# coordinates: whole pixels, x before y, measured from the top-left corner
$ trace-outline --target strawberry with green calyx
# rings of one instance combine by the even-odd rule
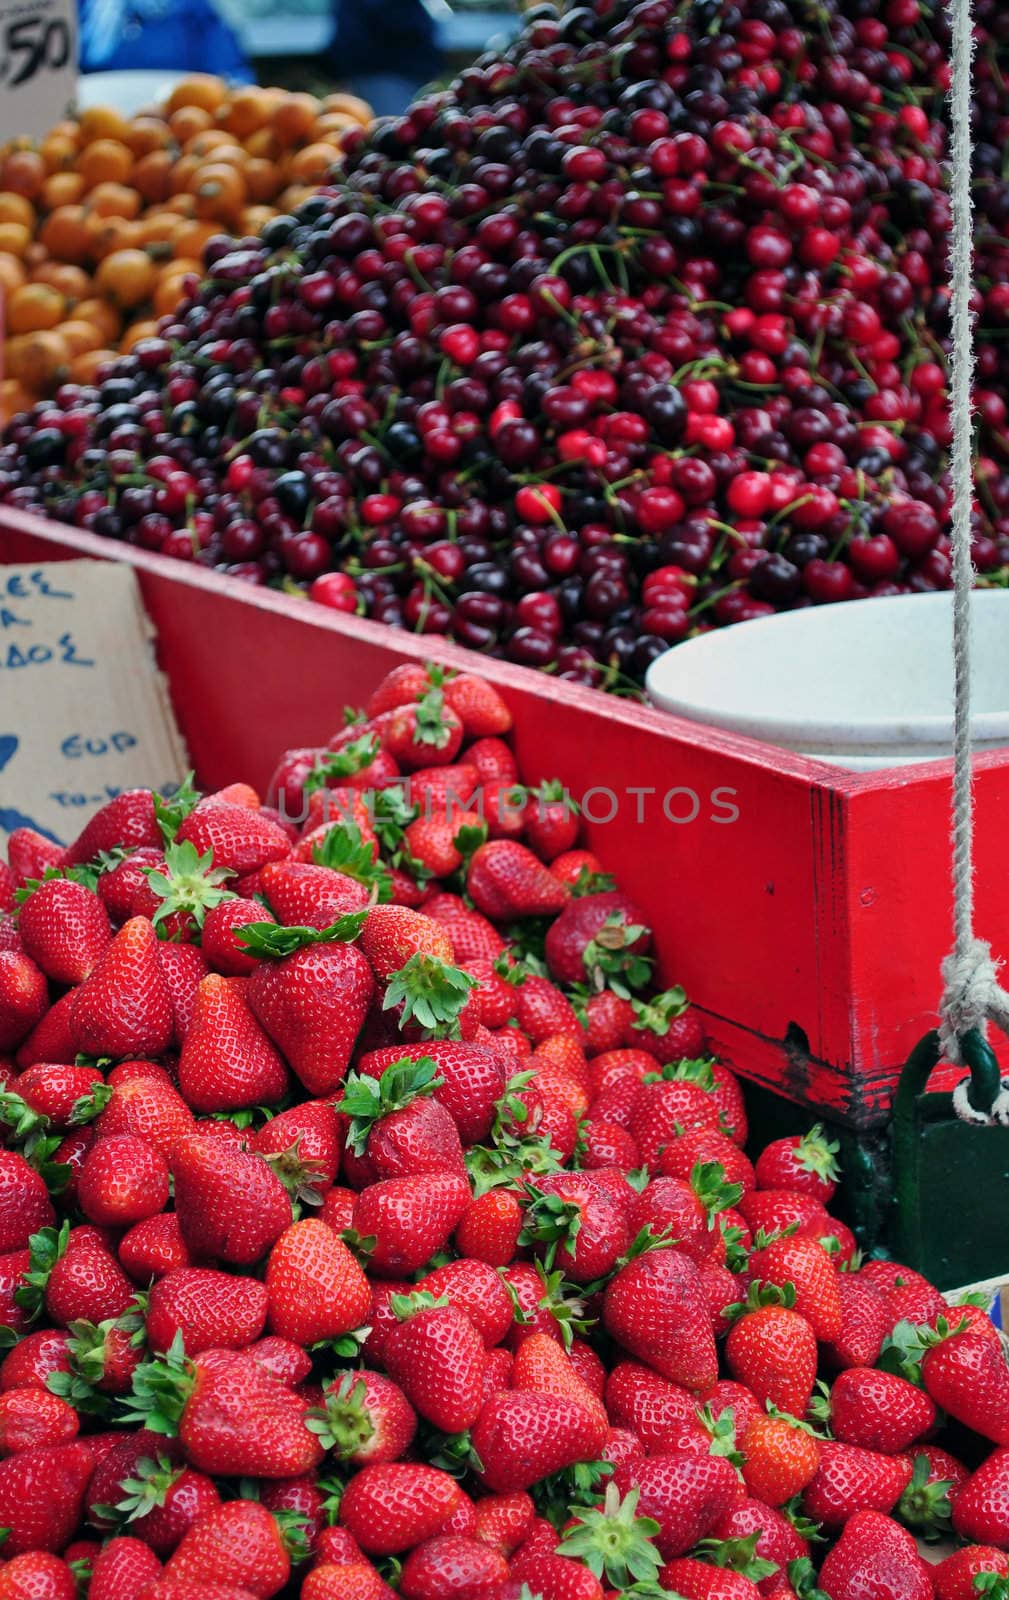
[[[696,1557],[721,1570],[738,1573],[757,1584],[774,1575],[779,1569],[778,1564],[757,1554],[757,1548],[761,1535],[758,1530],[748,1535],[729,1538],[708,1537],[700,1541],[695,1550]]]
[[[203,797],[194,784],[195,773],[190,770],[174,789],[165,794],[155,792],[150,795],[155,820],[163,844],[168,845],[174,842],[183,823]],[[132,843],[132,840],[123,839],[122,844]],[[152,842],[146,838],[140,842],[144,844]]]
[[[8,1089],[0,1094],[0,1121],[10,1128],[12,1141],[18,1142],[33,1133],[51,1128],[60,1132],[85,1125],[101,1114],[111,1098],[112,1090],[99,1068],[88,1064],[65,1065],[40,1062],[18,1075],[16,1092]]]
[[[393,1294],[390,1304],[397,1321],[387,1332],[383,1348],[383,1363],[391,1379],[398,1384],[418,1414],[445,1434],[459,1434],[472,1427],[480,1413],[484,1398],[484,1379],[487,1357],[482,1339],[470,1319],[445,1296],[435,1296],[423,1289],[407,1295]]]
[[[15,1292],[14,1298],[29,1323],[37,1320],[43,1309],[46,1291],[54,1266],[65,1256],[70,1240],[70,1222],[66,1219],[58,1230],[51,1226],[44,1227],[32,1235],[28,1242],[30,1256],[28,1268],[22,1275],[20,1286]]]
[[[790,1283],[781,1287],[753,1280],[749,1286],[746,1300],[726,1309],[732,1325],[725,1344],[726,1357],[731,1374],[751,1390],[762,1403],[771,1402],[781,1410],[795,1417],[804,1418],[814,1386],[818,1356],[816,1336],[808,1321],[795,1310],[795,1289]]]
[[[355,823],[348,821],[335,824],[320,842],[314,845],[312,853],[313,862],[317,865],[327,867],[368,887],[374,901],[385,904],[391,897],[392,885],[389,873],[377,857],[373,845],[365,841]]]
[[[619,1268],[606,1287],[602,1317],[608,1332],[627,1350],[649,1364],[664,1377],[687,1388],[704,1392],[718,1379],[718,1362],[710,1313],[704,1296],[702,1279],[696,1264],[676,1248],[663,1248],[640,1254]]]
[[[748,1267],[754,1278],[782,1287],[789,1282],[795,1290],[794,1308],[811,1324],[818,1341],[827,1342],[837,1337],[841,1329],[841,1304],[837,1270],[828,1254],[816,1240],[792,1236],[776,1238],[762,1247],[756,1244]]]
[[[404,966],[388,980],[383,1001],[383,1011],[401,1007],[398,1020],[401,1029],[412,1021],[420,1027],[425,1037],[460,1038],[460,1016],[477,981],[466,973],[433,956],[419,952],[409,958]]]
[[[232,980],[212,972],[198,984],[178,1063],[179,1090],[194,1111],[207,1113],[228,1112],[259,1105],[276,1105],[288,1089],[290,1078],[282,1056],[261,1027],[244,996]]]
[[[631,989],[647,983],[651,970],[648,954],[651,944],[651,933],[640,910],[621,892],[614,890],[572,898],[551,925],[546,935],[545,952],[550,971],[555,981],[569,984],[587,982],[592,991],[599,992],[608,987],[628,999]]]
[[[317,790],[340,785],[364,772],[374,762],[380,751],[380,740],[375,732],[365,732],[336,750],[319,752],[302,784],[302,792],[308,796]]]
[[[578,837],[580,808],[560,781],[550,779],[531,792],[525,814],[525,833],[531,848],[548,863],[574,846]]]
[[[972,1545],[957,1550],[950,1554],[933,1569],[937,1600],[979,1600],[979,1596],[987,1596],[989,1600],[1009,1600],[1009,1554],[990,1546]]]
[[[556,1553],[579,1559],[600,1579],[605,1577],[609,1584],[622,1586],[635,1581],[655,1580],[663,1564],[652,1540],[659,1531],[659,1524],[652,1518],[636,1515],[640,1491],[634,1488],[622,1499],[614,1483],[607,1484],[602,1507],[575,1511],[574,1525],[565,1533]]]
[[[54,1371],[48,1375],[46,1385],[49,1390],[72,1403],[78,1411],[103,1415],[109,1409],[105,1397],[127,1393],[145,1341],[144,1318],[139,1307],[116,1318],[106,1319],[98,1324],[80,1318],[68,1324],[67,1349],[70,1361],[70,1371]]]
[[[454,761],[462,742],[463,724],[460,718],[446,703],[444,691],[439,687],[432,687],[414,704],[398,707],[390,712],[382,730],[383,748],[405,768],[410,769],[449,764]]]
[[[98,876],[82,868],[69,867],[57,877],[31,881],[15,893],[18,908],[17,931],[24,951],[52,981],[64,984],[78,984],[88,977],[112,938],[112,928],[107,911],[94,888]]]
[[[160,1361],[142,1362],[134,1372],[131,1396],[123,1419],[169,1437],[178,1437],[190,1464],[202,1472],[234,1477],[289,1478],[313,1470],[322,1458],[322,1446],[306,1425],[307,1403],[260,1365],[249,1351],[209,1351],[191,1360],[185,1356],[180,1332]]]
[[[747,1427],[740,1443],[744,1458],[742,1474],[750,1494],[767,1505],[780,1507],[803,1491],[816,1475],[820,1460],[818,1437],[813,1427],[769,1404],[765,1413],[754,1418]]]
[[[893,1373],[920,1387],[923,1386],[922,1361],[927,1350],[944,1342],[950,1335],[968,1331],[964,1319],[955,1319],[952,1324],[944,1317],[939,1317],[935,1324],[915,1323],[905,1319],[896,1323],[884,1340],[875,1365],[884,1371]]]
[[[948,1539],[952,1532],[952,1507],[951,1492],[958,1488],[952,1478],[934,1478],[930,1458],[923,1451],[913,1455],[913,1468],[910,1480],[895,1508],[895,1516],[917,1536],[930,1542]]]
[[[527,1331],[546,1331],[559,1338],[565,1349],[570,1352],[576,1335],[585,1335],[595,1324],[595,1319],[587,1316],[585,1302],[581,1297],[578,1287],[568,1282],[561,1271],[547,1272],[540,1261],[533,1264],[522,1262],[500,1269],[502,1280],[514,1306],[514,1320],[523,1337]]]
[[[309,1414],[307,1425],[317,1436],[326,1452],[357,1465],[400,1459],[412,1442],[417,1428],[416,1414],[400,1387],[383,1373],[359,1370],[344,1372],[327,1386],[322,1408]]]
[[[165,845],[163,864],[144,868],[146,884],[134,897],[130,914],[149,916],[160,937],[166,939],[190,939],[202,928],[207,912],[231,897],[231,891],[224,886],[234,874],[230,868],[216,867],[211,850],[199,853],[193,843],[188,841]]]
[[[997,1445],[1009,1445],[1009,1365],[1000,1346],[982,1333],[941,1327],[938,1323],[935,1332],[922,1334],[921,1341],[925,1348],[921,1361],[921,1373],[926,1391],[935,1403],[950,1415]]]
[[[568,887],[558,880],[530,849],[513,840],[491,840],[479,847],[470,860],[466,883],[467,891],[477,909],[493,921],[500,922],[554,915],[564,909],[570,897]]]
[[[821,1123],[816,1123],[806,1134],[793,1136],[772,1141],[761,1153],[756,1162],[757,1183],[761,1189],[788,1189],[812,1195],[826,1204],[834,1194],[840,1174],[836,1158],[840,1148],[838,1143],[827,1136]]]
[[[261,961],[247,981],[247,999],[258,1020],[311,1096],[325,1098],[341,1083],[374,995],[374,980],[366,958],[353,943],[363,925],[363,913],[340,917],[334,925],[326,930],[280,928],[272,924],[252,924],[239,935],[249,950],[276,958]]]
[[[811,1414],[831,1422],[834,1436],[841,1441],[890,1454],[898,1454],[934,1429],[937,1416],[935,1403],[922,1389],[902,1376],[884,1370],[851,1368],[838,1375],[828,1393],[812,1403]]]
[[[113,1504],[98,1503],[91,1506],[90,1515],[98,1524],[141,1539],[163,1557],[169,1556],[193,1523],[219,1506],[220,1498],[210,1478],[172,1460],[163,1452],[141,1456],[119,1481],[120,1498]]]
[[[847,1522],[837,1543],[825,1557],[818,1582],[831,1600],[848,1600],[855,1596],[886,1594],[892,1600],[932,1600],[934,1589],[930,1566],[921,1558],[912,1536],[889,1517],[872,1508],[858,1509]]]
[[[438,1066],[428,1055],[415,1059],[404,1058],[387,1066],[380,1076],[375,1077],[355,1069],[349,1072],[344,1081],[341,1098],[334,1103],[334,1109],[350,1119],[347,1131],[347,1146],[355,1155],[364,1156],[370,1134],[376,1123],[396,1112],[404,1109],[418,1099],[432,1094],[445,1080],[438,1075]]]

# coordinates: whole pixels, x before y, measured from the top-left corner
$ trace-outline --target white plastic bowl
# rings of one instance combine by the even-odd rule
[[[750,736],[837,765],[864,771],[938,759],[951,755],[953,691],[951,593],[889,597],[810,608],[743,623],[689,640],[658,657],[647,672],[646,687],[652,703],[678,716]],[[1009,746],[1009,591],[986,590],[973,593],[973,666],[972,729],[977,751]]]

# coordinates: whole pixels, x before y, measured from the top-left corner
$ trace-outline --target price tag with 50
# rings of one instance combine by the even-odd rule
[[[39,137],[66,114],[75,97],[78,55],[76,6],[73,0],[0,0],[0,142],[21,136]]]

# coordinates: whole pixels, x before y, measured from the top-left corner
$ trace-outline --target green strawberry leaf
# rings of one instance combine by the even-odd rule
[[[280,959],[308,946],[336,942],[353,942],[360,935],[367,913],[366,908],[340,917],[332,924],[322,929],[303,927],[286,927],[270,922],[250,923],[236,930],[236,939],[250,954],[261,957]]]
[[[309,1412],[305,1422],[308,1429],[317,1435],[324,1449],[342,1460],[349,1459],[364,1447],[375,1434],[375,1424],[366,1406],[367,1388],[364,1379],[354,1372],[345,1372],[338,1381],[328,1387],[324,1405]]]
[[[631,1582],[656,1580],[663,1563],[653,1541],[661,1528],[654,1519],[636,1514],[640,1491],[635,1487],[622,1500],[615,1484],[608,1483],[601,1508],[590,1507],[574,1512],[574,1526],[567,1531],[556,1548],[556,1553],[579,1560],[601,1581],[604,1577],[609,1584],[622,1586]]]
[[[447,1308],[450,1303],[446,1295],[436,1296],[425,1290],[417,1290],[407,1294],[391,1294],[388,1305],[399,1322],[408,1320],[418,1312],[426,1309]]]
[[[737,1204],[743,1193],[742,1184],[728,1182],[723,1165],[718,1161],[697,1162],[691,1171],[688,1182],[708,1214],[708,1227],[713,1230],[719,1213]]]
[[[194,785],[194,774],[191,770],[176,788],[166,795],[156,793],[152,795],[156,820],[166,845],[173,843],[183,822],[197,805],[202,797]]]
[[[113,1094],[113,1086],[106,1082],[96,1083],[73,1103],[68,1121],[68,1127],[79,1127],[92,1121],[106,1108]]]
[[[166,919],[174,913],[188,914],[201,928],[208,910],[234,896],[221,885],[235,874],[231,869],[214,867],[212,851],[208,850],[201,855],[191,841],[186,840],[178,844],[170,843],[164,847],[165,867],[152,866],[143,869],[149,886],[161,902],[151,921],[160,932]]]
[[[786,1570],[789,1581],[799,1600],[830,1600],[829,1596],[817,1586],[816,1574],[809,1557],[801,1557],[789,1562]]]
[[[952,1508],[950,1492],[955,1486],[952,1479],[929,1482],[932,1468],[928,1456],[919,1452],[914,1454],[912,1476],[896,1508],[895,1515],[913,1532],[927,1542],[936,1542],[950,1536],[952,1532]]]
[[[101,873],[96,867],[90,864],[62,866],[50,865],[44,869],[41,878],[28,879],[14,893],[15,904],[20,908],[43,884],[55,880],[69,881],[74,882],[94,891]]]
[[[416,703],[414,743],[429,745],[437,749],[443,749],[451,740],[454,725],[445,715],[444,693],[440,687],[433,687]]]
[[[745,1301],[733,1303],[724,1308],[723,1315],[730,1321],[734,1321],[745,1315],[768,1306],[781,1306],[789,1309],[794,1308],[796,1297],[795,1285],[790,1282],[780,1286],[754,1279],[750,1283]]]
[[[51,1272],[56,1263],[65,1253],[69,1242],[70,1222],[66,1219],[58,1231],[51,1226],[38,1231],[29,1238],[29,1264],[14,1295],[15,1302],[24,1311],[29,1322],[36,1320],[43,1309],[45,1294]]]
[[[615,911],[609,915],[592,940],[587,943],[582,954],[583,963],[593,988],[598,992],[608,987],[621,998],[630,1000],[634,991],[645,987],[650,981],[654,963],[647,956],[633,951],[632,946],[651,932],[645,925],[628,923],[621,911]]]
[[[737,1432],[735,1416],[731,1408],[725,1408],[716,1418],[709,1404],[697,1407],[697,1416],[702,1426],[710,1437],[709,1454],[723,1457],[738,1470],[744,1463],[745,1457],[737,1448]]]
[[[840,1149],[839,1143],[826,1137],[822,1124],[817,1123],[799,1140],[794,1152],[795,1161],[805,1171],[825,1182],[836,1182],[840,1176],[840,1169],[836,1157]]]
[[[355,776],[370,765],[378,754],[380,747],[378,736],[374,733],[366,733],[335,751],[326,752],[316,757],[313,767],[306,778],[303,786],[306,796],[326,787],[339,786],[340,780]]]
[[[540,1480],[528,1489],[538,1513],[558,1529],[562,1529],[579,1507],[592,1507],[597,1504],[603,1484],[613,1473],[613,1463],[600,1460],[595,1462],[580,1462]]]
[[[281,1181],[291,1198],[294,1217],[298,1220],[303,1206],[321,1206],[328,1180],[325,1172],[317,1161],[300,1156],[301,1133],[299,1134],[286,1150],[266,1155],[265,1159],[275,1174]]]
[[[477,825],[466,825],[460,828],[453,838],[454,847],[463,858],[463,870],[467,865],[470,859],[477,849],[487,841],[488,831],[486,823],[482,822]]]
[[[570,885],[572,898],[577,898],[607,892],[612,892],[616,887],[616,880],[612,875],[604,873],[594,873],[586,866],[582,866],[574,882]]]
[[[371,844],[363,840],[360,829],[355,823],[349,821],[334,824],[323,839],[313,847],[313,859],[315,863],[335,870],[367,886],[372,892],[374,899],[381,903],[389,902],[392,892],[392,880],[384,865],[374,857]]]
[[[151,1431],[168,1436],[176,1436],[182,1415],[193,1389],[195,1372],[192,1362],[186,1356],[182,1332],[180,1328],[168,1349],[160,1358],[141,1362],[134,1371],[130,1397],[123,1400],[122,1422],[135,1423]]]
[[[351,1119],[347,1135],[347,1145],[356,1156],[363,1156],[372,1127],[384,1117],[403,1109],[419,1098],[429,1096],[444,1083],[436,1062],[428,1055],[414,1060],[407,1058],[391,1063],[378,1078],[353,1068],[345,1076],[341,1099],[334,1103],[334,1109]]]
[[[10,1128],[12,1142],[17,1143],[40,1131],[49,1128],[49,1118],[30,1107],[22,1096],[11,1090],[0,1091],[0,1122]]]
[[[400,1028],[413,1019],[428,1037],[459,1037],[458,1019],[477,983],[470,975],[430,954],[418,951],[388,981],[383,1002],[383,1011],[402,1005]]]
[[[678,985],[646,1001],[632,1000],[635,1020],[632,1024],[632,1029],[651,1032],[661,1037],[667,1034],[673,1020],[684,1012],[689,1004],[685,991]]]
[[[565,1200],[560,1195],[546,1194],[530,1182],[523,1186],[531,1203],[526,1209],[523,1226],[518,1239],[519,1245],[547,1244],[548,1248],[544,1253],[543,1262],[548,1272],[553,1268],[557,1252],[561,1246],[573,1251],[582,1223],[582,1209],[576,1202]]]
[[[722,1540],[711,1538],[703,1539],[695,1548],[696,1557],[716,1567],[738,1572],[755,1583],[772,1576],[779,1570],[778,1564],[758,1556],[755,1551],[762,1533],[759,1529],[748,1536]]]

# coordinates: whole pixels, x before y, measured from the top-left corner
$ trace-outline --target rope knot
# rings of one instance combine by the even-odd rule
[[[945,987],[940,1009],[940,1040],[945,1059],[956,1065],[968,1065],[961,1045],[965,1036],[973,1030],[986,1040],[988,1024],[992,1023],[1009,1036],[1009,994],[1001,987],[998,978],[1001,963],[994,958],[987,942],[972,938],[964,954],[952,954],[943,962],[942,971]],[[983,1125],[1009,1125],[1009,1079],[1002,1079],[1001,1088],[987,1110],[972,1105],[969,1096],[972,1079],[966,1077],[954,1090],[954,1110],[961,1119]]]

